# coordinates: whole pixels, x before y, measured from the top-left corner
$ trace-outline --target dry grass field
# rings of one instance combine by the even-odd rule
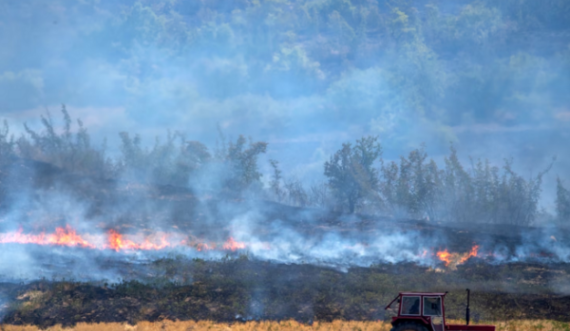
[[[369,322],[341,321],[337,321],[320,323],[316,322],[311,325],[303,324],[293,321],[286,321],[276,322],[270,321],[239,323],[232,324],[222,323],[216,323],[209,321],[172,321],[150,322],[141,322],[133,326],[123,323],[104,323],[96,324],[78,323],[74,328],[63,328],[58,325],[45,329],[51,331],[132,331],[157,331],[162,330],[185,331],[252,331],[256,330],[263,331],[308,331],[312,330],[331,331],[390,331],[391,324],[384,322]],[[497,331],[570,331],[570,323],[545,320],[524,320],[516,321],[509,321],[493,323],[497,326]],[[36,331],[40,329],[35,326],[0,325],[0,331]],[[463,323],[463,321],[449,321],[453,323]]]

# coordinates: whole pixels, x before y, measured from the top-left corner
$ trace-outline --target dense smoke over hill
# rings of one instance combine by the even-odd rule
[[[18,130],[22,121],[35,122],[46,107],[53,112],[64,102],[99,141],[106,136],[111,150],[116,149],[119,131],[142,134],[144,144],[150,145],[156,135],[164,135],[167,129],[185,132],[190,139],[213,144],[218,124],[229,137],[245,134],[270,143],[269,158],[280,160],[285,170],[304,181],[322,175],[322,164],[342,143],[368,135],[380,135],[387,159],[394,159],[425,142],[430,154],[440,160],[453,140],[464,156],[488,158],[499,165],[505,157],[514,156],[523,175],[540,171],[555,153],[559,158],[546,184],[550,192],[554,192],[555,174],[568,178],[568,153],[563,144],[568,126],[569,51],[568,4],[562,0],[551,0],[538,4],[533,1],[356,1],[121,1],[111,2],[31,1],[3,3],[0,66],[1,112]],[[544,205],[553,211],[554,194],[548,192]]]

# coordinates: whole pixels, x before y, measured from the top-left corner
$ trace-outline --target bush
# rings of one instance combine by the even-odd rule
[[[372,200],[377,198],[377,192],[379,183],[378,172],[374,167],[374,163],[380,158],[382,150],[377,137],[364,137],[357,141],[354,147],[349,143],[343,144],[343,147],[332,156],[329,161],[325,162],[325,175],[328,179],[329,185],[339,203],[341,208],[346,208],[349,213],[353,213],[359,203],[362,203],[364,199]]]
[[[555,202],[558,221],[561,222],[568,223],[570,220],[570,191],[564,187],[561,179],[557,178],[556,202]]]

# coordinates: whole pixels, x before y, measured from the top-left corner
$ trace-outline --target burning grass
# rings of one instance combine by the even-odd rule
[[[228,251],[234,251],[246,249],[245,243],[238,242],[230,236],[224,244],[197,242],[194,240],[190,240],[180,233],[157,233],[150,237],[138,235],[138,241],[131,240],[122,234],[111,228],[105,236],[100,236],[90,235],[84,236],[80,235],[71,226],[67,225],[64,227],[57,227],[53,233],[42,232],[38,234],[23,233],[22,229],[16,231],[4,233],[0,233],[0,245],[5,244],[10,244],[50,246],[79,247],[86,249],[108,249],[116,251],[159,250],[178,247],[194,248],[199,251],[206,250],[220,249]],[[86,239],[90,237],[91,241]]]
[[[174,252],[189,251],[200,252],[213,250],[231,252],[241,252],[253,250],[258,252],[261,248],[268,256],[283,254],[282,247],[272,247],[270,241],[239,242],[229,235],[224,243],[201,240],[190,234],[185,234],[181,232],[156,232],[146,235],[141,233],[125,235],[112,228],[105,233],[80,235],[72,226],[66,225],[62,227],[56,227],[54,232],[24,233],[22,227],[17,231],[0,233],[0,247],[7,245],[24,245],[78,248],[88,250],[111,250],[116,252],[155,251]],[[480,252],[480,245],[473,244],[469,250],[464,252],[449,250],[448,248],[420,247],[414,250],[405,252],[409,255],[400,259],[404,261],[417,263],[423,265],[434,265],[438,263],[442,263],[451,270],[456,270],[458,265],[462,265],[472,258],[482,258],[492,262],[498,258],[492,251]],[[369,243],[362,243],[341,245],[337,248],[336,255],[338,259],[348,255],[356,256],[360,255],[371,256],[382,253],[374,250]],[[531,256],[521,256],[511,255],[510,259],[527,259]],[[310,244],[296,248],[304,250],[312,250]],[[410,258],[410,254],[415,256]],[[542,261],[552,261],[547,259]]]
[[[313,330],[330,331],[389,331],[391,327],[390,323],[379,321],[366,322],[356,321],[344,321],[338,320],[330,322],[316,322],[310,325],[291,320],[279,322],[271,321],[236,323],[218,323],[210,321],[177,321],[143,322],[133,325],[122,323],[101,323],[95,324],[79,323],[72,328],[65,328],[60,325],[53,326],[45,330],[56,331],[70,330],[79,331],[129,331],[133,330],[144,331],[170,330],[177,331],[200,331],[204,330],[215,331],[308,331]],[[565,331],[570,330],[570,323],[547,320],[515,320],[511,321],[503,321],[495,323],[497,331]],[[36,331],[41,329],[35,326],[0,325],[0,331]],[[460,325],[463,321],[449,321]]]

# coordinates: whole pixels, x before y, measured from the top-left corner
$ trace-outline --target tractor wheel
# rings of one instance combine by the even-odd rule
[[[404,322],[396,325],[390,330],[393,331],[428,331],[430,330],[423,325],[418,323],[412,322]]]

